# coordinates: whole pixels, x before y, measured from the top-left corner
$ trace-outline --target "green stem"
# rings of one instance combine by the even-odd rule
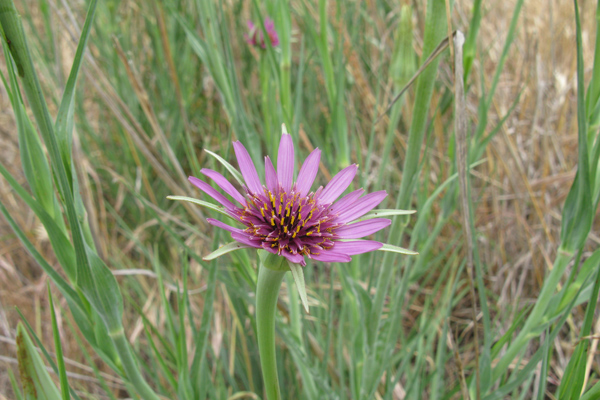
[[[275,342],[275,315],[278,296],[282,281],[286,271],[277,271],[267,268],[262,264],[258,272],[258,279],[256,293],[256,313],[257,335],[263,379],[267,400],[281,400],[277,370]]]
[[[147,383],[142,376],[134,358],[133,357],[129,343],[126,338],[122,329],[120,331],[110,334],[117,350],[127,377],[135,389],[138,395],[147,400],[160,400],[160,399]]]

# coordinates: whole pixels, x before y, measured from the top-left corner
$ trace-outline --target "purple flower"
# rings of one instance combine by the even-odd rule
[[[246,21],[249,29],[249,33],[245,35],[245,40],[250,44],[255,46],[259,46],[265,49],[267,44],[264,38],[263,31],[255,26],[251,21]],[[279,44],[279,39],[273,21],[269,17],[265,18],[264,26],[273,47],[278,46]]]
[[[218,255],[240,248],[257,248],[282,256],[292,263],[306,265],[305,257],[326,262],[350,262],[351,256],[380,249],[385,244],[371,240],[355,240],[372,234],[390,225],[391,219],[375,218],[376,213],[371,212],[388,194],[383,190],[364,195],[364,189],[355,190],[336,201],[351,183],[359,168],[355,163],[338,172],[324,188],[320,187],[314,192],[310,191],[318,170],[321,153],[317,148],[307,157],[294,182],[294,148],[291,136],[286,132],[284,127],[278,154],[276,171],[269,157],[265,157],[265,169],[266,185],[262,184],[254,165],[245,147],[238,141],[233,143],[234,149],[244,183],[241,194],[221,173],[208,169],[201,169],[201,173],[214,181],[233,201],[205,182],[195,177],[189,177],[190,182],[222,205],[221,212],[238,222],[241,227],[234,227],[212,218],[206,219],[210,224],[229,231],[236,242],[225,250],[217,250]],[[380,210],[383,215],[409,214],[413,212],[397,210]],[[385,245],[384,250],[416,254],[393,246]],[[216,209],[215,205],[196,200],[200,204]],[[238,173],[231,166],[221,159],[233,172]],[[352,222],[362,217],[360,221]]]

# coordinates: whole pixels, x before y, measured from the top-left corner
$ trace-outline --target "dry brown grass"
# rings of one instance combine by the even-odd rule
[[[504,313],[498,320],[511,320],[518,309],[535,297],[541,286],[545,272],[552,264],[559,239],[561,208],[575,173],[577,153],[576,98],[575,86],[576,56],[573,8],[571,2],[556,0],[532,0],[526,2],[520,18],[518,32],[495,97],[489,126],[493,127],[509,109],[521,89],[522,94],[517,107],[487,150],[485,166],[474,173],[473,184],[480,199],[476,219],[482,261],[487,268],[486,283],[496,305],[495,312]],[[18,316],[14,309],[15,305],[25,314],[44,343],[52,343],[45,275],[25,251],[4,220],[0,220],[0,370],[14,367],[15,350],[13,342]],[[487,89],[499,58],[514,6],[514,1],[486,3],[479,39],[480,50],[484,51],[483,62],[475,61],[471,94],[466,102],[472,120],[477,119],[477,96],[481,68]],[[25,181],[20,165],[15,123],[5,90],[0,86],[0,159],[21,183]],[[14,196],[7,184],[0,179],[0,197],[34,243],[51,262],[55,262],[45,233],[31,211]],[[559,381],[575,345],[585,308],[575,309],[561,338],[556,341],[550,376]],[[375,97],[355,54],[348,47],[349,72],[356,78],[354,107],[372,110]],[[432,170],[432,182],[441,182],[450,168],[443,154],[449,136],[440,121],[433,121],[437,147],[431,153],[436,165]],[[592,65],[595,30],[595,4],[588,1],[581,4],[585,65]],[[455,340],[462,343],[470,337],[470,305],[467,298],[454,311]],[[69,330],[61,322],[63,342],[69,359],[86,364]],[[453,17],[454,29],[468,26],[471,5],[456,2]],[[439,243],[441,248],[460,231],[458,213],[456,223],[447,227]],[[230,321],[225,301],[215,304],[216,320]],[[452,74],[448,64],[441,64],[440,80],[451,83]],[[596,223],[588,243],[588,250],[597,247],[600,240]],[[0,372],[0,393],[10,393],[8,375]],[[104,237],[108,246],[118,246],[126,252],[128,244]],[[471,360],[469,352],[460,354],[466,364]],[[216,347],[223,345],[215,334],[212,345]],[[420,311],[417,303],[407,316]],[[592,333],[600,336],[600,326],[596,325]],[[72,49],[65,43],[65,54],[72,54]],[[89,376],[89,371],[74,370]],[[496,326],[501,333],[507,327]],[[141,326],[136,320],[131,327]],[[86,387],[86,380],[78,380]]]

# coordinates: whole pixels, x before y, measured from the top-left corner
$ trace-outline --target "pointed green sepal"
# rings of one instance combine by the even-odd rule
[[[382,251],[392,252],[396,253],[408,255],[418,255],[419,253],[414,251],[397,246],[392,245],[388,244],[383,244],[383,246],[379,249],[377,250]]]
[[[380,209],[376,210],[373,210],[369,212],[362,217],[357,219],[352,222],[358,222],[375,218],[379,218],[384,217],[402,215],[408,215],[416,213],[416,210],[411,210],[389,209]]]
[[[289,267],[293,277],[301,300],[304,308],[307,313],[309,313],[309,308],[308,304],[305,284],[303,272],[303,267],[299,264],[293,263],[288,260],[287,259],[287,263]]]
[[[215,259],[223,255],[231,252],[237,250],[247,248],[252,248],[251,246],[235,241],[222,246],[216,250],[204,257],[203,258],[204,261],[210,261]]]
[[[211,209],[224,215],[233,220],[237,220],[227,213],[224,207],[221,207],[214,204],[197,199],[184,196],[167,196],[167,199],[179,201],[185,201],[203,206]]]
[[[213,152],[206,149],[203,150],[215,158],[229,171],[240,185],[244,185],[244,180],[242,174],[234,167],[228,162],[220,156]]]
[[[274,271],[289,271],[287,264],[284,263],[285,257],[274,254],[264,250],[259,250],[258,253],[261,260],[262,266]]]

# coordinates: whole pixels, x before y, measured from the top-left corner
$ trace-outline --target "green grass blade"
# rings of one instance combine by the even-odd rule
[[[72,138],[74,118],[74,100],[76,83],[82,63],[96,9],[97,0],[92,0],[89,4],[87,13],[69,76],[66,84],[61,102],[56,119],[55,128],[57,142],[64,166],[72,185],[72,169],[71,165],[72,149]]]
[[[48,295],[52,321],[52,327],[54,339],[57,364],[60,380],[60,386],[62,398],[64,400],[70,400],[69,389],[69,385],[67,379],[67,375],[63,355],[62,348],[56,315],[54,307],[54,304],[49,282],[47,284]]]
[[[57,400],[61,398],[61,394],[57,389],[47,371],[45,365],[36,350],[36,349],[23,326],[20,322],[17,327],[17,352],[21,377],[21,381],[24,387],[25,395],[25,399],[38,400]]]
[[[172,200],[180,201],[184,201],[200,205],[206,207],[223,215],[233,220],[238,221],[227,213],[224,207],[221,207],[214,204],[197,199],[184,196],[167,196],[167,199]]]
[[[0,0],[0,7],[3,11],[0,15],[0,23],[2,27],[5,43],[10,43],[8,47],[15,62],[31,107],[42,136],[47,147],[57,180],[59,191],[63,199],[72,235],[77,261],[77,284],[84,292],[89,301],[102,317],[109,330],[119,331],[122,325],[122,300],[119,296],[107,297],[118,293],[118,286],[116,280],[99,259],[90,260],[88,251],[86,247],[83,234],[77,215],[73,195],[64,164],[62,163],[59,149],[53,126],[35,69],[19,16],[12,0]]]
[[[587,140],[587,122],[585,114],[584,89],[584,72],[581,28],[577,3],[574,1],[575,13],[577,48],[577,112],[578,134],[578,166],[577,173],[570,191],[565,202],[561,226],[561,248],[572,252],[582,247],[590,231],[593,219],[592,215],[591,194]]]
[[[465,81],[470,72],[472,64],[475,58],[477,42],[482,16],[481,8],[482,0],[476,0],[473,5],[471,23],[470,21],[467,37],[464,46],[464,75]]]
[[[17,381],[11,368],[7,368],[7,370],[10,382],[11,382],[11,386],[16,397],[16,400],[24,400],[23,393]]]
[[[203,261],[211,261],[223,255],[231,252],[237,250],[247,248],[251,248],[253,247],[237,242],[233,242],[229,243],[218,248],[218,249],[203,257]]]
[[[227,161],[217,154],[209,150],[205,149],[203,150],[218,160],[232,175],[240,185],[245,185],[245,183],[242,174],[234,167],[228,162]]]
[[[58,367],[49,353],[35,332],[33,328],[29,323],[23,314],[17,307],[16,309],[17,312],[21,318],[22,322],[25,326],[39,348],[52,369],[58,376],[59,374]],[[67,385],[71,396],[77,400],[81,400],[79,397],[74,390]]]

